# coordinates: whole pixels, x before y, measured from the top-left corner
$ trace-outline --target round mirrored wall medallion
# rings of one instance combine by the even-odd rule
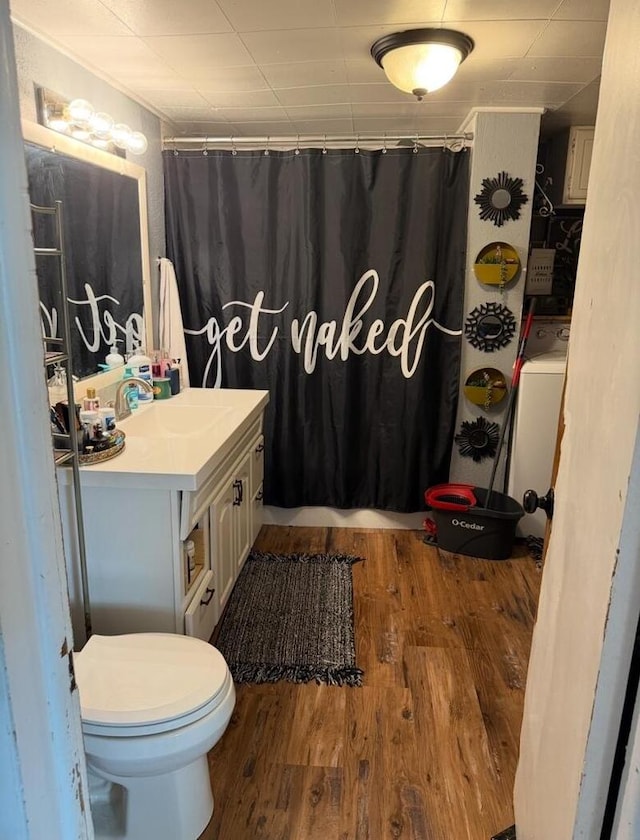
[[[475,405],[481,407],[486,411],[503,400],[508,390],[506,378],[500,370],[490,367],[483,367],[475,370],[467,377],[464,386],[464,393],[467,399]]]
[[[528,201],[528,197],[522,190],[524,183],[521,178],[514,178],[502,171],[496,177],[482,179],[482,190],[474,197],[474,201],[479,205],[479,215],[482,220],[489,220],[496,226],[501,227],[507,220],[515,220],[519,218],[521,206]]]
[[[516,320],[510,309],[502,304],[494,302],[487,302],[473,309],[467,318],[465,324],[465,336],[473,347],[484,352],[492,352],[508,345],[511,341],[516,331]]]

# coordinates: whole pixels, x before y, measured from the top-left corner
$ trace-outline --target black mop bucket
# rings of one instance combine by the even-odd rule
[[[425,493],[425,501],[432,511],[436,527],[438,547],[451,552],[492,560],[505,560],[511,556],[518,521],[524,514],[524,508],[512,497],[495,491],[491,492],[490,509],[485,506],[489,493],[488,489],[468,485],[454,484],[442,484],[429,488]]]

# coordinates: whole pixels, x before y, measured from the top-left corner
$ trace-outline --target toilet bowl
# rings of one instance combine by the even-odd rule
[[[221,652],[198,638],[162,633],[141,633],[116,636],[93,635],[82,650],[74,655],[75,673],[79,690],[84,743],[89,775],[91,804],[96,838],[127,840],[197,840],[213,814],[213,801],[206,755],[226,730],[235,704],[235,691],[232,678]]]

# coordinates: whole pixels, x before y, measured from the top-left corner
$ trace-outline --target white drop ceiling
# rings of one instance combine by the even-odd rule
[[[474,107],[544,107],[548,127],[594,122],[609,0],[217,0],[10,0],[14,20],[108,80],[163,118],[166,134],[215,136],[394,133],[419,134],[454,133]],[[393,87],[370,56],[370,45],[380,36],[405,29],[440,26],[464,32],[475,41],[475,48],[452,82],[420,103]]]

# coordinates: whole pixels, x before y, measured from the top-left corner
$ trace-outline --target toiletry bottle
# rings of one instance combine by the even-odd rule
[[[145,380],[152,386],[152,377],[151,367],[152,363],[150,358],[146,356],[142,348],[138,347],[134,352],[133,356],[129,358],[127,363],[130,368],[133,375]],[[149,401],[153,399],[152,387],[149,392],[139,389],[138,398],[141,401]]]
[[[83,400],[83,409],[87,411],[96,411],[100,406],[100,401],[96,394],[95,388],[87,388],[86,395]]]
[[[118,353],[117,347],[117,343],[121,343],[121,339],[116,339],[111,347],[110,352],[106,357],[105,360],[106,363],[109,368],[116,368],[124,366],[124,359],[122,355]]]
[[[137,385],[132,382],[125,392],[125,394],[129,407],[132,411],[138,408],[139,393]],[[133,375],[132,368],[128,365],[124,368],[123,379],[130,379]]]

